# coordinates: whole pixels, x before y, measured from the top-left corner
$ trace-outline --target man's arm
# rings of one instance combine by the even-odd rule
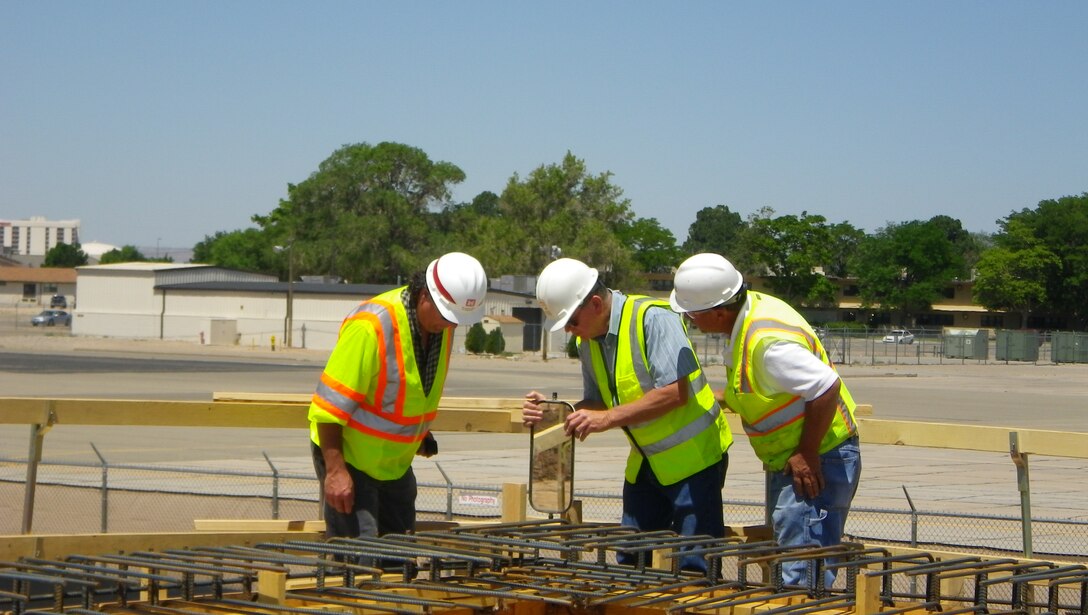
[[[806,498],[816,497],[824,488],[824,481],[819,454],[820,443],[830,427],[837,409],[841,381],[837,380],[825,392],[805,404],[803,429],[798,447],[787,461],[784,471],[792,476],[795,492]]]
[[[324,483],[324,490],[325,500],[333,509],[345,514],[350,514],[354,507],[354,485],[343,456],[342,445],[342,426],[336,423],[320,423],[317,427],[323,459],[325,464],[326,472]]]
[[[622,427],[652,420],[664,415],[674,409],[682,406],[687,402],[688,388],[687,379],[682,379],[661,387],[653,389],[637,400],[616,406],[607,411],[584,408],[585,406],[568,416],[566,423],[566,432],[584,441],[589,434],[600,432],[616,427]]]

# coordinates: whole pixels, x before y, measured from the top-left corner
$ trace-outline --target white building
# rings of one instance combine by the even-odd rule
[[[34,216],[27,220],[0,220],[0,248],[6,254],[18,256],[45,256],[48,251],[60,243],[72,244],[79,243],[80,220],[47,220],[43,217]]]
[[[78,309],[73,313],[72,335],[179,340],[210,344],[268,347],[273,343],[282,348],[289,329],[292,347],[331,349],[335,344],[342,320],[358,303],[395,287],[391,285],[302,283],[279,282],[271,276],[202,265],[144,262],[78,267],[77,283]],[[492,289],[488,294],[485,312],[503,326],[507,352],[539,351],[541,311],[533,295]],[[464,352],[464,327],[455,330],[453,352]],[[522,322],[520,330],[513,321]]]

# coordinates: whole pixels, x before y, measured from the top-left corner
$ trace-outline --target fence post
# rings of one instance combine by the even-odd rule
[[[108,533],[108,518],[109,514],[108,501],[108,462],[93,443],[91,441],[90,445],[100,462],[102,466],[101,495],[100,528],[101,533]]]
[[[918,541],[918,519],[917,510],[905,486],[901,485],[902,489],[904,493],[911,511],[911,529],[910,546],[917,549]],[[915,598],[917,591],[917,575],[910,575],[910,595]]]
[[[1018,440],[1018,432],[1009,432],[1010,446],[1010,455],[1017,470],[1018,489],[1020,493],[1021,505],[1021,515],[1024,557],[1032,558],[1032,537],[1030,493],[1030,484],[1028,454],[1020,452]]]
[[[446,483],[446,505],[445,520],[452,520],[453,516],[452,510],[453,496],[453,486],[452,482],[439,463],[435,461],[435,465],[441,474]]]
[[[262,454],[271,469],[273,478],[272,501],[272,519],[277,520],[279,519],[279,474],[277,469],[274,465],[265,451],[262,451]]]
[[[23,516],[21,530],[23,534],[30,534],[32,530],[34,507],[36,490],[37,470],[40,463],[45,434],[49,431],[56,421],[55,409],[53,400],[48,400],[47,405],[48,415],[46,424],[31,424],[30,429],[30,439],[27,463],[27,469],[24,494]]]

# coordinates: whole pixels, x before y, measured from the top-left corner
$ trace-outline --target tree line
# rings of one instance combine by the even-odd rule
[[[540,165],[523,178],[515,172],[499,192],[483,191],[468,202],[452,202],[452,187],[465,180],[465,173],[453,163],[433,160],[421,149],[398,143],[344,145],[325,160],[304,181],[287,186],[287,194],[270,213],[253,215],[253,228],[216,232],[194,245],[193,262],[278,275],[321,275],[352,282],[400,283],[440,254],[457,249],[477,256],[491,277],[507,274],[534,275],[558,255],[574,257],[600,269],[609,286],[633,290],[645,287],[644,273],[668,273],[689,254],[706,251],[722,253],[747,275],[765,276],[774,292],[795,305],[826,308],[835,305],[836,287],[831,278],[853,279],[864,309],[896,313],[902,322],[930,308],[953,282],[973,280],[976,303],[993,310],[1060,317],[1079,329],[1088,324],[1088,193],[1044,201],[1000,219],[997,234],[968,233],[958,219],[948,216],[889,223],[872,233],[804,211],[799,215],[778,215],[769,207],[744,217],[722,203],[699,210],[682,243],[656,219],[637,217],[610,172],[592,173],[583,161],[569,152],[557,163]]]

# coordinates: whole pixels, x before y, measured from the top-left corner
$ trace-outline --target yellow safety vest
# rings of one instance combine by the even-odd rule
[[[728,384],[725,397],[726,405],[740,415],[756,455],[772,470],[781,470],[800,442],[804,421],[805,400],[788,392],[768,396],[759,390],[755,373],[763,364],[763,352],[773,343],[783,341],[797,343],[808,349],[833,370],[834,366],[817,336],[802,316],[780,299],[757,292],[749,292],[749,308],[732,349],[732,366],[727,369]],[[821,454],[837,446],[857,432],[854,412],[856,405],[845,384],[840,382],[837,410],[830,428],[821,440],[819,450]]]
[[[678,482],[718,462],[732,443],[732,435],[713,392],[700,367],[687,376],[689,391],[687,404],[651,421],[629,426],[628,435],[634,441],[626,464],[625,477],[628,482],[634,482],[645,453],[651,469],[661,484],[668,485]],[[629,296],[624,304],[620,319],[614,380],[609,377],[599,342],[579,339],[579,349],[582,360],[591,362],[601,396],[608,408],[638,400],[655,387],[649,369],[646,347],[644,320],[647,310],[653,308],[668,309],[668,303],[643,296]]]
[[[402,286],[360,304],[342,323],[337,343],[323,372],[309,408],[311,440],[320,445],[317,425],[321,423],[337,423],[343,426],[343,455],[347,463],[378,480],[398,479],[407,472],[418,448],[436,414],[448,369],[451,344],[450,330],[443,332],[440,361],[430,393],[424,394],[414,350],[407,312],[401,300]]]

